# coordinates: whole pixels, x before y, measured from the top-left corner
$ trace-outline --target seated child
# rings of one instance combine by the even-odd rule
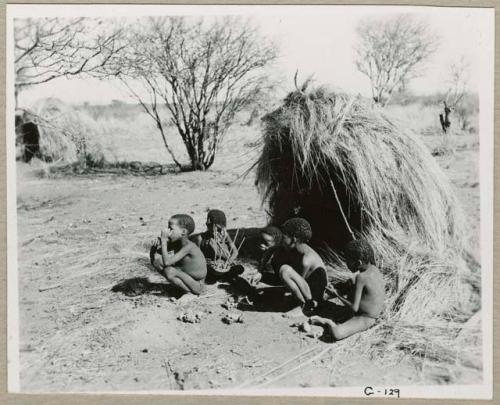
[[[340,340],[359,332],[366,330],[372,326],[380,315],[383,309],[385,292],[385,287],[383,277],[379,270],[374,264],[374,254],[373,250],[366,240],[354,240],[347,244],[345,251],[346,264],[353,274],[354,287],[350,293],[350,299],[346,299],[338,292],[337,297],[348,307],[353,311],[354,315],[351,319],[341,324],[337,324],[329,319],[323,318],[316,316],[310,318],[310,323],[324,326],[335,340]]]
[[[311,315],[323,300],[323,296],[327,285],[327,275],[323,261],[321,258],[307,243],[312,236],[312,230],[310,225],[305,219],[299,218],[293,218],[286,221],[281,228],[283,235],[282,244],[284,248],[283,252],[277,260],[280,265],[279,270],[279,275],[284,284],[301,303],[303,313],[307,315]]]
[[[271,285],[278,285],[282,283],[279,277],[279,268],[275,271],[273,259],[277,256],[277,250],[281,248],[282,234],[280,229],[274,226],[269,226],[262,229],[260,233],[261,242],[258,248],[263,252],[258,266],[258,272],[252,276],[250,280],[251,284],[255,285],[262,281],[263,283]]]
[[[232,266],[230,270],[226,273],[218,271],[218,265],[220,261],[224,262],[233,263],[239,253],[233,241],[227,232],[226,226],[227,222],[225,213],[217,209],[208,210],[206,224],[207,230],[203,233],[195,237],[193,241],[198,245],[209,264],[208,268],[209,276],[212,280],[236,276],[244,272],[243,266]]]
[[[187,293],[198,295],[202,292],[207,271],[206,260],[198,246],[189,240],[188,236],[194,231],[195,227],[194,220],[189,215],[183,214],[172,215],[168,222],[168,229],[161,230],[161,236],[158,240],[158,243],[152,246],[150,253],[151,262],[155,269],[171,283]],[[161,247],[161,257],[157,259],[156,254]]]

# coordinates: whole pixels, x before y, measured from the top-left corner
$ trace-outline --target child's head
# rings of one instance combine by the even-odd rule
[[[223,211],[216,209],[212,209],[208,211],[207,216],[206,227],[207,225],[207,230],[213,233],[215,233],[216,228],[217,229],[222,229],[226,228],[227,222],[225,213]]]
[[[310,225],[305,219],[301,218],[293,218],[288,220],[283,224],[281,228],[283,235],[283,240],[282,238],[283,245],[287,248],[291,248],[297,243],[307,243],[311,239],[312,235],[312,230]]]
[[[360,239],[351,241],[347,244],[344,250],[344,254],[347,266],[353,273],[361,269],[368,264],[375,264],[374,253],[373,249],[367,241],[363,239]]]
[[[192,217],[186,214],[176,214],[169,219],[168,226],[170,233],[169,239],[172,241],[175,241],[187,236],[194,232],[195,227],[195,223]]]
[[[282,233],[279,228],[273,226],[269,226],[262,229],[260,234],[261,238],[261,242],[259,246],[263,251],[280,244],[282,239]]]

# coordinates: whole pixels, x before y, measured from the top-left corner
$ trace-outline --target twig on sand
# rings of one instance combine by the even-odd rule
[[[169,384],[169,388],[172,389],[171,372],[171,366],[169,360],[165,360],[163,366],[165,368],[167,376],[167,379]]]
[[[203,294],[198,296],[197,298],[200,299],[210,298],[216,296],[224,296],[226,295],[223,291],[221,292],[217,292],[209,294]]]
[[[92,291],[92,293],[90,293],[87,295],[94,294],[103,290],[109,290],[117,284],[116,280],[115,282],[112,283],[107,285],[94,287],[95,288],[89,288],[88,291]]]
[[[139,300],[145,296],[141,294],[133,296],[129,296],[121,294],[120,296],[119,294],[119,299],[122,300],[128,300],[132,301]]]
[[[31,238],[28,240],[24,242],[22,242],[22,246],[26,246],[33,242],[36,238],[37,237],[32,237],[34,238]]]
[[[52,285],[43,287],[39,287],[39,292],[41,292],[62,287],[62,284],[54,284],[56,285]]]

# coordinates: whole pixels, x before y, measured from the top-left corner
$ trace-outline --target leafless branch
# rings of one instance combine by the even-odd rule
[[[419,70],[425,62],[437,49],[437,37],[430,33],[428,26],[423,22],[415,19],[409,15],[398,15],[389,19],[373,19],[362,21],[357,28],[359,42],[356,51],[356,65],[359,71],[371,79],[372,95],[375,102],[386,105],[389,101],[394,90],[399,86],[420,74]]]
[[[128,48],[118,64],[120,68],[120,75],[141,82],[145,92],[162,100],[170,115],[171,122],[175,125],[188,153],[193,170],[205,170],[213,164],[218,146],[237,113],[264,94],[270,82],[263,76],[263,68],[275,59],[277,53],[275,47],[259,35],[249,22],[232,17],[225,18],[209,23],[202,19],[195,20],[177,17],[144,18],[129,30]]]
[[[122,42],[123,33],[121,29],[114,27],[110,30],[110,25],[104,25],[99,19],[81,18],[66,19],[62,18],[30,18],[28,19],[16,19],[14,23],[14,50],[15,72],[15,85],[18,90],[26,87],[48,82],[57,78],[86,75],[102,77],[111,73],[104,68],[108,66],[115,55],[123,51],[125,46]]]

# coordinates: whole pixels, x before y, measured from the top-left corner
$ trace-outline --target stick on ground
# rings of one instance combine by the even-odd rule
[[[62,284],[58,284],[54,285],[42,287],[39,288],[39,292],[41,292],[49,290],[58,288],[62,286]]]

